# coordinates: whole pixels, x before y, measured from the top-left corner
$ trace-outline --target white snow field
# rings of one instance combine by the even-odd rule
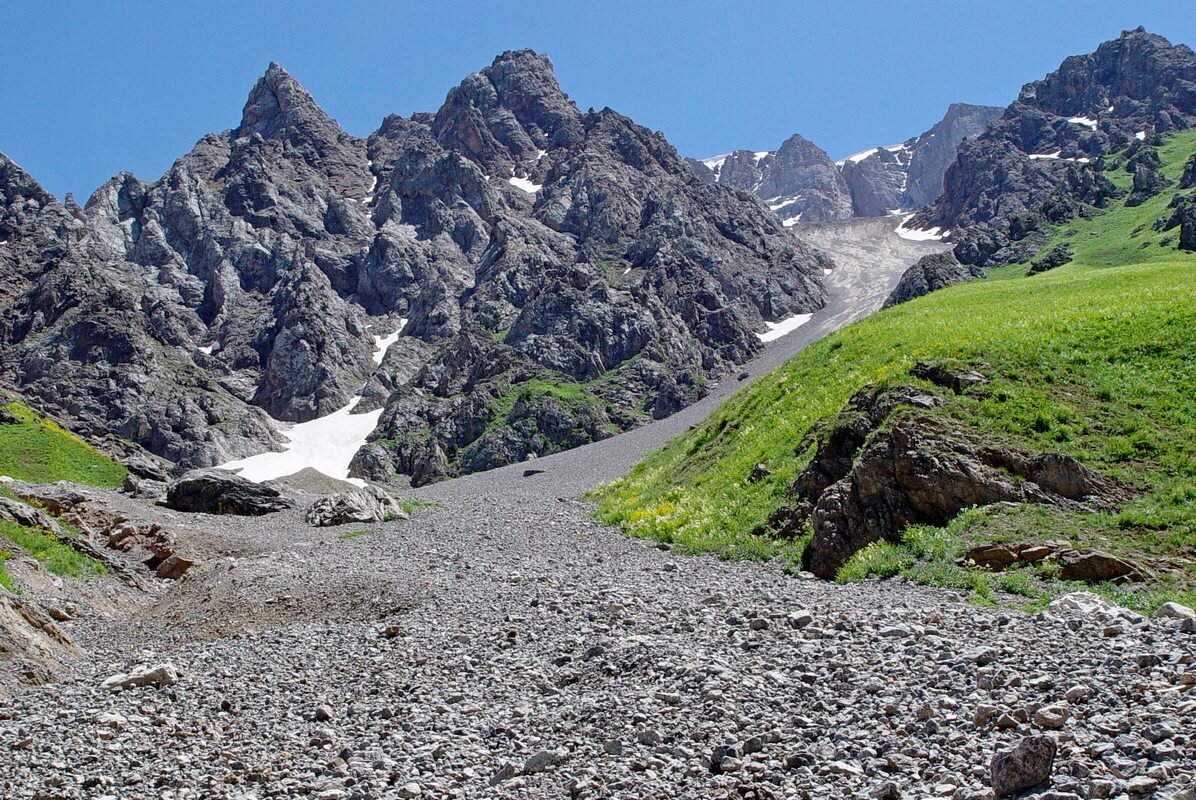
[[[799,314],[776,323],[766,321],[765,323],[769,330],[764,333],[756,333],[757,337],[763,342],[769,342],[780,338],[794,331],[809,321],[814,314]]]
[[[507,180],[511,185],[524,191],[533,194],[542,189],[542,185],[533,183],[528,178],[512,177]]]
[[[349,477],[349,467],[352,459],[376,426],[382,413],[382,409],[359,414],[351,413],[361,400],[361,395],[355,395],[347,405],[325,416],[285,428],[280,427],[280,432],[288,440],[282,452],[268,452],[222,464],[220,468],[238,473],[249,480],[259,482],[281,478],[308,468],[314,469],[329,477],[365,487],[365,481]],[[392,334],[374,337],[375,344],[374,363],[381,364],[386,351],[399,337],[408,320],[401,319],[397,330]]]
[[[925,230],[906,228],[905,226],[908,221],[913,218],[914,214],[907,214],[895,231],[900,238],[912,241],[940,241],[949,235],[950,231],[940,231],[940,228],[936,227]]]

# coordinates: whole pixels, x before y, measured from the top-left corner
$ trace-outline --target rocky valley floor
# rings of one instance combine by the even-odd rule
[[[1146,619],[1114,610],[1057,608],[1042,614],[974,607],[950,592],[893,581],[840,586],[784,573],[778,565],[684,557],[595,524],[579,497],[586,488],[621,474],[644,453],[686,428],[741,384],[732,376],[705,401],[655,425],[576,451],[424,488],[409,496],[428,503],[403,522],[313,530],[296,510],[253,519],[183,515],[118,499],[127,514],[153,516],[201,545],[206,564],[178,582],[135,598],[113,586],[110,612],[84,612],[61,626],[88,654],[62,680],[0,702],[0,794],[7,798],[553,798],[991,797],[992,754],[1037,734],[1051,736],[1058,749],[1045,797],[1196,797],[1196,638],[1175,619]],[[853,239],[830,280],[832,305],[745,370],[754,378],[815,338],[877,308],[906,264],[937,245],[897,241],[887,220],[817,233]],[[173,665],[162,686],[110,691],[101,684],[112,675],[159,663]]]

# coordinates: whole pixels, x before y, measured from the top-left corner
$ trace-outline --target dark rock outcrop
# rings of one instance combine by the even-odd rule
[[[992,442],[944,416],[931,413],[938,401],[911,386],[880,390],[868,387],[854,396],[842,413],[812,430],[810,442],[799,449],[814,448],[812,460],[793,482],[794,504],[782,509],[771,522],[773,530],[796,531],[808,520],[814,532],[807,554],[807,567],[818,576],[830,579],[854,552],[875,541],[897,541],[910,524],[944,525],[964,509],[998,503],[1035,503],[1068,510],[1107,509],[1127,499],[1124,488],[1064,455],[1032,452]]]
[[[203,469],[190,472],[169,484],[164,505],[174,510],[197,513],[259,516],[293,507],[293,503],[272,486],[251,482],[233,473],[215,469]]]
[[[186,468],[216,465],[282,445],[274,419],[301,423],[344,407],[359,393],[358,412],[386,408],[372,445],[356,460],[359,475],[388,478],[399,472],[423,482],[580,444],[676,410],[702,396],[706,384],[759,351],[763,324],[821,307],[826,259],[786,234],[780,222],[748,194],[701,183],[664,139],[609,109],[583,114],[561,90],[546,57],[524,50],[505,54],[452,90],[438,113],[389,118],[365,141],[347,135],[282,68],[273,63],[251,91],[236,129],[204,137],[157,182],[121,173],[95,192],[82,210],[61,205],[7,159],[0,160],[0,323],[0,376],[90,437],[116,435]],[[531,381],[574,387],[594,401],[552,410],[546,428],[531,418],[497,421],[510,393]],[[393,333],[404,319],[403,337],[375,362],[375,340]]]
[[[962,283],[983,275],[983,271],[958,261],[951,252],[929,254],[921,258],[902,275],[897,285],[886,299],[883,307],[887,308],[916,298],[948,286]]]
[[[1155,227],[1160,230],[1169,230],[1178,229],[1178,248],[1189,252],[1196,251],[1196,196],[1175,195],[1169,205],[1172,210],[1171,215],[1158,220]]]
[[[1074,254],[1073,248],[1068,244],[1064,243],[1054,247],[1040,259],[1033,262],[1027,272],[1028,276],[1037,274],[1057,268],[1071,262]]]
[[[1107,155],[1140,141],[1139,150],[1149,150],[1152,137],[1196,125],[1196,55],[1190,49],[1138,28],[1102,45],[1092,54],[1070,57],[1044,79],[1024,86],[1017,100],[980,136],[961,144],[957,158],[945,175],[943,195],[910,223],[918,228],[952,230],[956,257],[963,263],[979,268],[1029,259],[1047,237],[1038,235],[1047,227],[1108,205],[1120,194],[1102,173]],[[1160,174],[1150,163],[1134,165],[1135,187],[1131,203],[1160,190]]]

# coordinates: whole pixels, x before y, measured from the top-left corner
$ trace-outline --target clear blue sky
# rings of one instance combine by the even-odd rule
[[[350,133],[364,137],[388,114],[436,110],[448,89],[503,50],[530,47],[551,55],[561,84],[581,108],[609,106],[666,135],[685,155],[704,156],[739,148],[769,150],[797,131],[838,157],[879,144],[901,141],[933,124],[952,101],[1007,105],[1023,83],[1038,78],[1071,54],[1082,53],[1140,23],[1174,41],[1196,46],[1196,5],[1190,0],[1050,0],[989,2],[914,0],[763,3],[684,0],[625,2],[372,2],[64,2],[9,0],[4,5],[4,63],[0,70],[0,148],[60,197],[72,190],[81,201],[112,174],[124,169],[155,180],[204,133],[235,127],[247,92],[271,59],[281,62]]]

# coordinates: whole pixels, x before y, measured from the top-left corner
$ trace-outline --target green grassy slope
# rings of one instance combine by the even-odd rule
[[[0,424],[0,474],[31,482],[48,482],[64,480],[101,487],[119,487],[122,483],[127,472],[122,466],[50,420],[39,416],[23,404],[9,400],[0,394],[0,403],[19,421],[14,424]]]
[[[1141,490],[1141,496],[1116,514],[1027,522],[1042,509],[1029,509],[1021,520],[970,521],[951,532],[998,539],[1002,532],[1049,538],[1062,530],[1075,541],[1150,559],[1181,572],[1196,554],[1196,256],[1177,252],[1151,224],[1164,214],[1174,188],[1136,208],[1118,206],[1099,217],[1062,226],[1055,239],[1073,243],[1074,263],[1028,279],[1025,264],[1005,268],[988,280],[954,287],[879,313],[825,339],[725,402],[707,421],[642,462],[629,475],[595,492],[599,517],[637,536],[652,536],[697,552],[714,552],[732,558],[800,557],[801,543],[755,535],[769,515],[783,503],[788,486],[810,456],[795,451],[813,423],[838,411],[852,394],[867,384],[909,380],[908,371],[918,361],[949,359],[977,367],[991,379],[986,392],[962,396],[947,407],[949,413],[991,435],[1033,448],[1064,452]],[[1177,136],[1160,149],[1167,175],[1174,179],[1196,146],[1196,131]],[[764,463],[773,473],[756,484],[746,480],[756,463]],[[904,555],[925,562],[924,551]]]

